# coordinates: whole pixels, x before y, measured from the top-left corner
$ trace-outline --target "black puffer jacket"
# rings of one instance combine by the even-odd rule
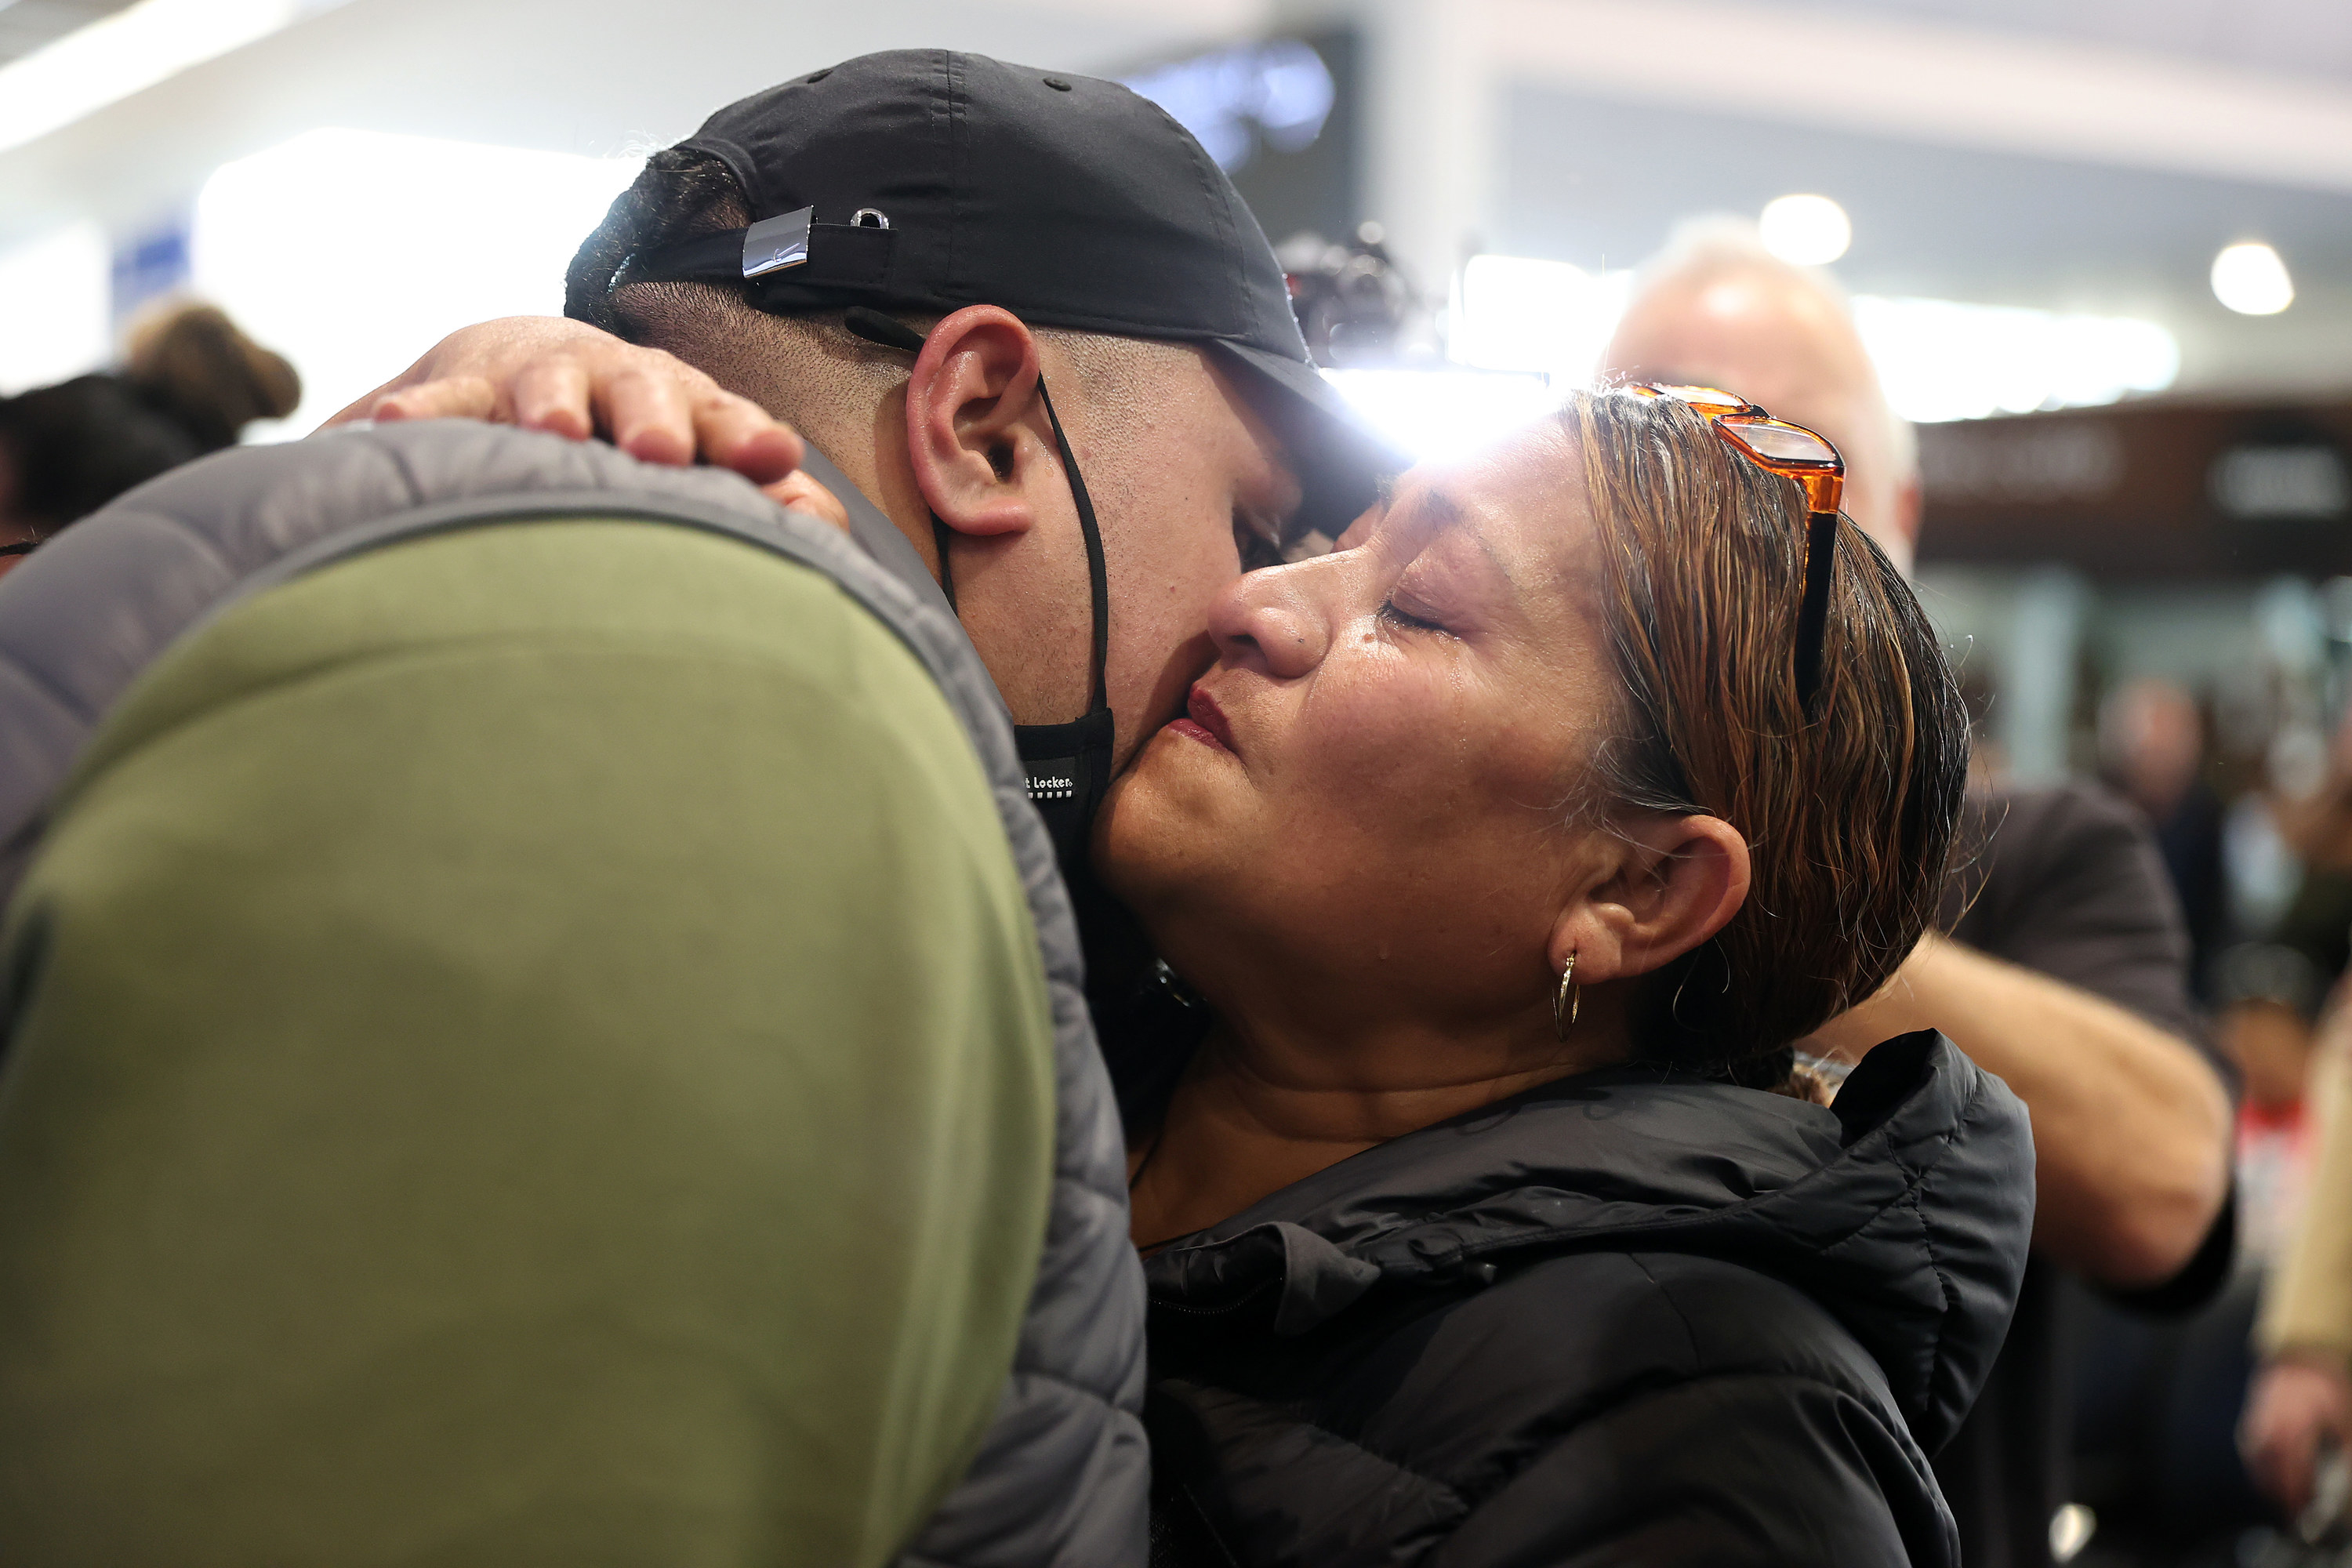
[[[2025,1260],[2033,1194],[2031,1139],[2019,1101],[1936,1035],[1882,1045],[1849,1081],[1833,1111],[1784,1098],[1631,1068],[1571,1078],[1350,1158],[1150,1260],[1156,1563],[1500,1566],[1955,1565],[1953,1526],[1925,1458],[1956,1429],[2002,1340]]]

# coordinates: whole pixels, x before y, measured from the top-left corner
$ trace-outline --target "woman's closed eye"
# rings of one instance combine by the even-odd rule
[[[1447,626],[1428,616],[1400,606],[1392,596],[1384,600],[1377,613],[1380,619],[1390,626],[1447,636],[1454,635]]]

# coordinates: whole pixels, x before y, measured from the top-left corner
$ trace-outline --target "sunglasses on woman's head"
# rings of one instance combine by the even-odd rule
[[[1770,417],[1763,409],[1718,388],[1663,384],[1633,384],[1624,389],[1639,396],[1676,400],[1706,418],[1715,433],[1741,456],[1773,473],[1795,480],[1804,491],[1810,514],[1805,557],[1805,583],[1798,626],[1795,670],[1800,706],[1809,710],[1820,682],[1836,523],[1843,493],[1843,462],[1834,445],[1812,430]]]

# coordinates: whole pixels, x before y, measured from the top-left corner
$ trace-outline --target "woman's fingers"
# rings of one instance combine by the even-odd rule
[[[462,329],[446,338],[404,373],[337,414],[329,425],[369,417],[385,422],[456,416],[513,424],[577,440],[601,436],[642,460],[677,466],[700,461],[736,471],[761,485],[772,485],[793,474],[803,456],[802,441],[790,427],[667,352],[633,345],[583,323],[553,318],[508,318]]]
[[[724,391],[712,384],[706,395],[694,400],[692,410],[697,445],[703,462],[726,468],[764,486],[782,480],[798,468],[804,453],[802,439],[796,433],[749,400]]]
[[[543,431],[574,440],[585,440],[595,433],[591,378],[587,368],[572,353],[558,353],[527,363],[514,374],[512,398],[514,423],[525,428]]]
[[[625,348],[606,332],[562,318],[512,317],[478,323],[448,334],[404,371],[326,420],[328,426],[362,418],[472,417],[497,420],[510,416],[512,384],[518,374],[538,361],[598,342]]]
[[[662,368],[646,369],[632,367],[596,379],[592,392],[600,424],[613,444],[643,461],[676,466],[692,463],[697,454],[697,437],[690,405],[679,376],[665,374]]]
[[[320,428],[327,428],[355,421],[373,418],[375,404],[389,395],[397,383],[387,383],[370,391],[335,413],[322,422]]]
[[[498,421],[499,390],[489,380],[476,376],[457,376],[398,389],[380,395],[368,406],[365,416],[382,422],[440,418],[467,418]]]

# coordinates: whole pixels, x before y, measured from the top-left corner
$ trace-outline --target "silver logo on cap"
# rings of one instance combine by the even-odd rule
[[[809,241],[814,208],[810,206],[753,224],[744,233],[740,274],[746,280],[807,262],[809,255]]]

